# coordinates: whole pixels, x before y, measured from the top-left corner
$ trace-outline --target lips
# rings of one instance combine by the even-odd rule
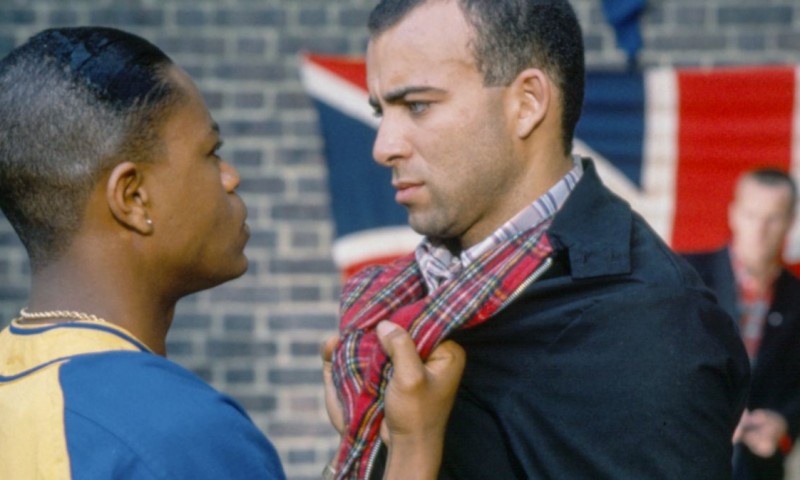
[[[242,199],[238,195],[234,195],[233,206],[234,213],[232,215],[241,217],[241,233],[245,244],[251,238],[251,230],[249,225],[247,222],[248,214],[248,210],[245,204]]]
[[[406,204],[411,203],[415,194],[421,189],[423,185],[422,183],[406,181],[393,181],[392,185],[397,191],[395,197],[395,201],[399,204]]]

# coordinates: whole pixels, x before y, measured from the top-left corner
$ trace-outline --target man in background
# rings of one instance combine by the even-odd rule
[[[752,371],[751,387],[747,407],[735,432],[734,479],[784,479],[784,456],[788,453],[800,427],[800,281],[784,267],[781,260],[783,247],[794,216],[797,193],[795,183],[786,173],[776,169],[765,168],[745,172],[738,180],[728,218],[732,237],[729,245],[717,251],[687,255],[687,259],[693,264],[708,285],[716,291],[719,302],[739,324],[739,330],[750,360]]]

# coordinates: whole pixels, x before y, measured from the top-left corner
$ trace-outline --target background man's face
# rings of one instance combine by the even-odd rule
[[[766,266],[775,261],[780,254],[786,236],[791,225],[792,214],[790,189],[784,185],[767,185],[746,177],[737,188],[735,198],[729,209],[729,222],[733,237],[733,245],[738,257],[749,268],[757,268]]]

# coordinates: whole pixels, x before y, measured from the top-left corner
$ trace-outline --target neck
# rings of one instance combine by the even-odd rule
[[[763,262],[753,261],[748,261],[737,254],[737,249],[733,246],[732,251],[734,262],[736,265],[735,272],[739,281],[748,283],[756,286],[760,289],[765,289],[772,283],[779,274],[782,266],[778,258],[774,258]]]
[[[487,238],[543,195],[563,178],[573,167],[572,157],[556,151],[550,154],[535,151],[528,154],[530,167],[520,174],[520,181],[502,195],[507,198],[503,205],[502,212],[491,225],[485,225],[479,230],[473,228],[459,237],[457,242],[451,241],[446,242],[447,247],[455,254],[474,246]]]
[[[768,263],[770,264],[754,265],[743,265],[744,273],[753,280],[759,283],[770,283],[780,270],[780,264],[776,263]]]
[[[146,289],[136,284],[124,275],[111,275],[103,269],[93,269],[86,266],[99,264],[103,262],[74,262],[67,259],[62,259],[45,267],[38,268],[32,275],[31,292],[27,308],[28,312],[65,311],[77,312],[98,317],[127,330],[157,354],[166,355],[166,336],[174,314],[175,302],[161,302]],[[53,321],[68,321],[68,319],[53,319]]]

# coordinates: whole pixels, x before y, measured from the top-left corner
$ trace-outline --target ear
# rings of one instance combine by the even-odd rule
[[[549,77],[541,69],[529,68],[519,73],[511,86],[513,98],[516,106],[515,131],[519,138],[527,138],[541,124],[545,117],[550,104],[552,91]]]
[[[148,211],[148,195],[143,183],[143,172],[141,166],[131,162],[124,162],[117,165],[112,171],[107,181],[106,198],[108,205],[113,215],[118,222],[126,227],[143,235],[150,235],[153,231],[153,226]]]

